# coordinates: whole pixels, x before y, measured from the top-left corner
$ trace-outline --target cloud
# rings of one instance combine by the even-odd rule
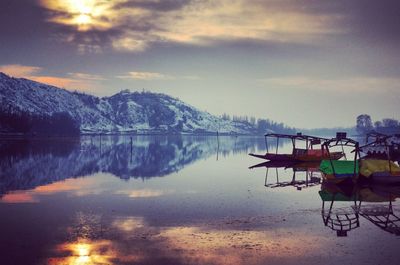
[[[143,38],[143,36],[138,36],[138,34],[126,33],[123,34],[123,35],[118,38],[115,38],[112,42],[112,47],[117,50],[120,50],[132,52],[141,52],[146,50],[149,46],[149,42],[151,42],[150,38]]]
[[[42,67],[34,66],[30,66],[15,64],[9,65],[0,65],[0,72],[3,72],[11,76],[21,78],[25,78],[50,85],[63,88],[77,90],[81,90],[85,91],[88,90],[95,89],[99,81],[105,80],[104,78],[98,75],[89,74],[85,73],[68,73],[68,77],[62,77],[45,75],[41,74],[44,70]]]
[[[191,0],[149,0],[151,1],[145,0],[135,0],[133,1],[127,1],[120,3],[116,4],[114,8],[119,9],[139,7],[145,9],[156,11],[169,11],[178,10],[180,9],[191,2]]]
[[[261,79],[258,81],[269,87],[303,88],[320,91],[356,92],[362,92],[377,93],[385,91],[390,91],[395,92],[400,90],[400,78],[378,77],[356,77],[332,79],[325,79],[317,77],[301,76],[290,76],[288,77],[282,77]]]
[[[171,76],[155,72],[145,72],[131,71],[133,72],[129,72],[125,75],[116,76],[119,78],[126,79],[145,80],[162,80],[175,79]]]
[[[58,87],[64,88],[79,89],[83,89],[88,88],[88,84],[76,79],[67,78],[51,76],[28,76],[27,78],[38,82],[47,84],[52,85]]]
[[[92,80],[106,80],[105,78],[99,75],[88,74],[86,73],[72,72],[74,73],[68,73],[68,75],[75,79]]]
[[[196,46],[215,45],[223,41],[234,41],[243,40],[269,42],[302,43],[311,43],[322,36],[341,33],[346,30],[337,26],[337,22],[343,19],[340,13],[328,12],[311,12],[303,6],[316,5],[315,1],[302,1],[303,3],[298,3],[294,1],[228,0],[215,1],[197,0],[155,0],[149,1],[133,0],[100,1],[90,0],[84,1],[40,0],[41,5],[48,10],[48,21],[68,27],[76,31],[72,34],[88,36],[97,45],[96,35],[106,37],[108,43],[102,42],[102,46],[109,46],[118,51],[135,52],[142,52],[155,43],[177,43]],[[78,45],[82,45],[82,38],[74,38]],[[91,45],[86,41],[84,47]]]
[[[33,66],[28,66],[17,64],[11,64],[9,65],[1,65],[0,68],[0,72],[3,72],[11,76],[16,77],[24,77],[31,76],[41,71],[42,69],[41,67]]]
[[[126,74],[117,76],[117,78],[124,79],[143,80],[147,81],[154,80],[175,80],[179,79],[188,80],[199,80],[200,78],[199,76],[193,75],[187,75],[177,76],[164,74],[156,72],[147,72],[137,71],[127,72]]]
[[[330,23],[339,18],[337,16],[321,14],[321,15],[303,13],[293,10],[287,10],[275,7],[272,0],[270,6],[264,6],[262,2],[256,1],[249,2],[240,0],[232,1],[224,1],[215,2],[201,1],[197,1],[182,10],[182,15],[177,19],[178,13],[173,16],[163,16],[159,18],[159,24],[164,26],[162,30],[157,31],[157,35],[163,39],[176,42],[189,43],[200,45],[212,45],[214,41],[225,40],[253,40],[302,43],[311,41],[318,35],[338,32],[339,30],[330,27]]]

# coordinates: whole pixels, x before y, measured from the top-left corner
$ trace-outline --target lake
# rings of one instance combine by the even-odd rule
[[[264,161],[248,156],[250,152],[265,153],[264,137],[196,136],[84,136],[79,139],[74,138],[15,140],[0,140],[0,264],[259,264],[399,264],[400,228],[400,203],[392,198],[400,194],[397,188],[377,187],[364,187],[358,191],[367,199],[361,203],[339,198],[332,205],[327,192],[335,188],[322,185],[320,175],[313,167],[302,166],[287,168],[250,167]],[[291,145],[285,141],[280,148],[290,152]],[[295,172],[296,184],[291,183]],[[386,200],[388,193],[392,199]]]

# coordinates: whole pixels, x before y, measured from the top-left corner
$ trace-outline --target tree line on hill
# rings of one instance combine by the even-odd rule
[[[268,119],[256,119],[255,117],[241,116],[237,116],[233,115],[232,118],[229,114],[224,114],[220,117],[225,120],[230,120],[236,122],[248,123],[249,124],[254,128],[256,134],[263,134],[271,132],[280,133],[292,134],[296,133],[296,129],[285,125],[284,123],[280,123],[272,121]]]
[[[357,133],[363,135],[373,131],[385,134],[396,134],[400,133],[400,123],[398,120],[391,118],[384,118],[384,119],[373,122],[369,114],[362,114],[356,117],[356,127]]]
[[[41,115],[41,116],[17,110],[0,110],[0,133],[13,134],[36,135],[80,135],[80,124],[71,117],[68,113],[64,112],[55,113],[51,115]],[[228,115],[224,114],[221,118],[232,121],[250,124],[254,129],[248,133],[263,134],[270,132],[286,133],[291,134],[296,132],[296,130],[281,123],[275,122],[268,119],[257,119],[253,117],[242,116],[244,117],[236,116],[231,117]],[[176,129],[183,128],[182,124]]]
[[[80,135],[80,124],[75,121],[68,113],[63,112],[55,113],[51,115],[41,116],[32,114],[27,112],[15,111],[0,111],[0,134],[1,132],[5,133],[31,135]]]

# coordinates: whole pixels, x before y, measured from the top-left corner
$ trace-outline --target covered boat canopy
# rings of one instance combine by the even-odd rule
[[[320,168],[326,179],[329,180],[340,182],[351,177],[354,181],[358,177],[359,171],[358,159],[359,155],[359,143],[353,139],[347,138],[347,134],[344,132],[337,132],[336,137],[331,139],[324,142],[322,146],[323,151],[327,151],[328,153],[329,160],[325,160],[321,161]],[[345,154],[344,147],[352,148],[354,153],[354,157],[351,161],[347,159],[346,155],[344,155],[345,160],[338,160],[332,159],[332,154],[335,154],[329,149],[340,146],[342,150],[343,154]]]
[[[358,161],[354,161],[332,160],[322,160],[320,166],[320,171],[326,175],[327,177],[330,176],[340,179],[342,178],[357,177],[359,172],[359,168]]]
[[[373,142],[385,142],[389,144],[400,144],[400,134],[394,134],[388,135],[390,134],[385,134],[373,131],[374,132],[371,132],[366,134],[366,144]],[[372,141],[369,140],[371,139]]]
[[[306,145],[305,146],[305,150],[312,150],[314,145],[321,145],[323,141],[325,141],[329,139],[315,136],[305,135],[300,132],[296,134],[287,134],[269,133],[264,135],[267,151],[268,154],[268,138],[275,138],[277,139],[276,148],[276,153],[278,152],[279,140],[282,139],[287,139],[291,140],[293,145],[293,149],[296,149],[296,140],[305,141]]]
[[[370,143],[370,140],[372,140],[372,142],[373,142],[384,139],[384,138],[388,137],[388,135],[381,133],[373,131],[368,133],[367,132],[365,142],[366,144]]]
[[[374,174],[381,173],[386,173],[393,176],[400,176],[400,167],[396,164],[393,162],[389,160],[369,159],[364,159],[366,160],[361,160],[361,165],[360,172],[363,176],[368,177],[369,177]]]
[[[323,140],[324,141],[329,139],[315,136],[306,135],[299,132],[299,133],[292,135],[294,134],[286,134],[270,133],[263,135],[266,137],[271,137],[288,139],[301,140],[307,140],[311,141],[315,140],[319,141]]]
[[[327,141],[328,139],[320,137],[315,136],[305,135],[301,133],[293,134],[295,135],[287,134],[269,133],[265,135],[266,153],[261,155],[262,154],[256,154],[250,153],[249,155],[259,158],[274,161],[302,161],[307,162],[320,161],[324,159],[339,159],[345,154],[342,152],[334,152],[330,154],[327,150],[323,150],[321,147],[322,145],[322,141]],[[293,145],[291,153],[278,154],[279,144],[279,139],[290,139]],[[276,138],[276,145],[275,152],[270,152],[268,145],[268,137]],[[299,140],[306,144],[299,148],[296,147],[296,141]],[[318,148],[314,148],[317,144]]]
[[[400,161],[400,134],[389,135],[385,135],[379,134],[382,135],[374,139],[376,140],[359,147],[359,151],[367,155],[363,158],[376,159],[385,159],[395,161]]]

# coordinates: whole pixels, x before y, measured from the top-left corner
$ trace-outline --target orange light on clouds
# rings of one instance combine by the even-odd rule
[[[34,66],[30,66],[15,64],[12,64],[8,65],[0,65],[0,72],[3,72],[11,76],[16,77],[23,77],[27,78],[41,71],[43,69],[40,67]]]
[[[79,87],[82,88],[83,84],[76,80],[72,79],[59,77],[47,76],[32,76],[29,78],[35,81],[59,87],[66,88],[71,88],[75,87],[75,88]]]
[[[80,90],[86,91],[95,89],[98,85],[98,82],[105,80],[104,78],[98,75],[89,74],[83,73],[69,73],[67,77],[50,76],[46,75],[39,75],[43,71],[43,67],[34,66],[30,66],[15,64],[8,65],[0,65],[0,72],[3,72],[13,77],[20,78],[25,78],[30,79],[34,81],[67,89]]]

